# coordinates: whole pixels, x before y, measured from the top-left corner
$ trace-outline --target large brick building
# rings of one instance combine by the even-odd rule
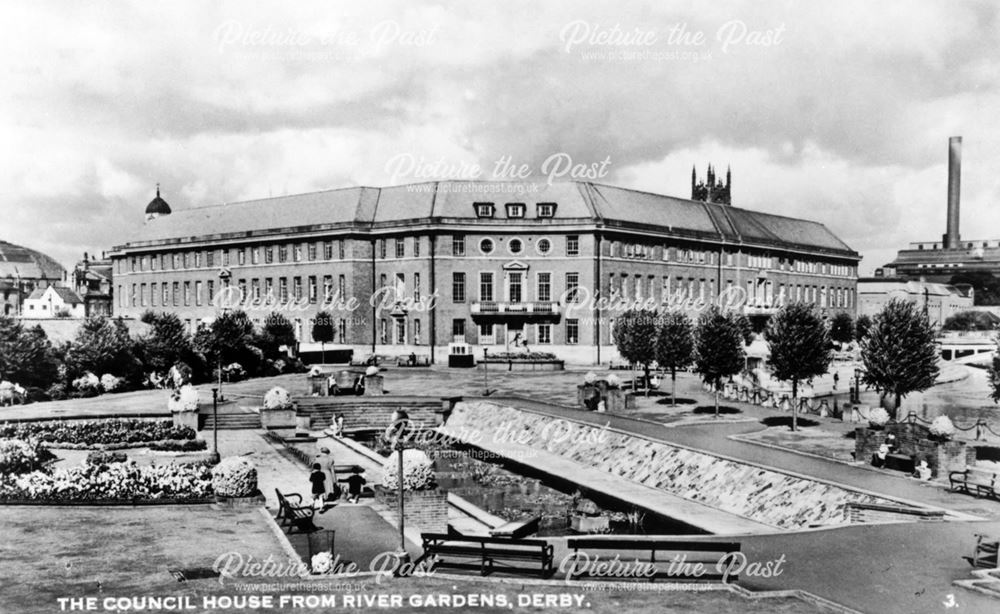
[[[452,341],[503,351],[515,338],[576,363],[606,362],[613,358],[613,321],[624,299],[695,309],[700,302],[722,301],[756,315],[770,314],[783,300],[810,300],[826,312],[855,310],[857,254],[820,223],[751,211],[718,203],[694,201],[585,182],[527,183],[441,181],[385,188],[359,187],[173,211],[161,203],[136,236],[113,250],[116,315],[136,317],[147,310],[172,310],[194,327],[245,296],[244,308],[258,323],[279,304],[295,325],[305,348],[311,340],[311,320],[321,308],[333,314],[336,342],[362,353],[431,355],[442,362]]]

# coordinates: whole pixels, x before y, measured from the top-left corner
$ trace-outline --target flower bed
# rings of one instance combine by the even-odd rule
[[[158,465],[140,466],[132,461],[121,463],[99,464],[86,464],[66,469],[57,469],[50,473],[39,471],[18,475],[0,475],[0,500],[7,502],[56,502],[60,503],[111,502],[137,502],[202,500],[212,495],[211,469],[204,465]]]
[[[185,427],[175,428],[170,420],[111,419],[88,421],[59,421],[8,423],[0,425],[0,438],[12,438],[26,440],[37,440],[50,446],[71,449],[115,449],[146,446],[155,443],[163,445],[165,441],[194,440],[197,434],[193,429]]]

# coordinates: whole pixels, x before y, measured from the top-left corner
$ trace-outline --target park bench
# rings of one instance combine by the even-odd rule
[[[566,566],[566,579],[575,579],[590,576],[588,560],[593,560],[600,555],[600,565],[617,555],[623,565],[642,564],[651,573],[627,577],[646,578],[651,582],[658,578],[684,582],[728,582],[738,580],[739,564],[734,564],[731,573],[726,574],[726,567],[735,562],[732,556],[740,556],[741,546],[739,542],[726,542],[662,539],[622,538],[571,538],[567,540],[567,548],[573,551],[573,563]],[[701,574],[696,571],[697,564],[701,564]],[[723,566],[719,569],[719,563],[725,559]],[[620,580],[621,576],[609,578]],[[607,551],[613,551],[612,555],[608,556]]]
[[[318,529],[313,522],[315,510],[312,506],[303,504],[302,496],[296,493],[290,493],[286,495],[275,489],[279,505],[279,510],[276,518],[280,524],[288,524],[292,529],[296,528],[303,532],[310,532]]]
[[[553,546],[544,540],[530,539],[516,539],[501,537],[467,536],[457,536],[435,533],[422,533],[423,553],[414,564],[419,564],[426,560],[432,560],[432,567],[447,567],[476,570],[485,576],[500,568],[504,571],[514,573],[533,573],[544,579],[553,573]],[[526,564],[537,564],[537,569],[513,565],[513,563]],[[455,562],[446,559],[459,559],[472,560],[477,562]]]
[[[1000,550],[1000,540],[995,539],[982,534],[976,534],[977,539],[972,557],[965,557],[973,567],[979,567],[996,568],[998,565],[998,550]]]
[[[915,465],[914,458],[910,455],[899,453],[895,453],[886,455],[885,468],[895,470],[902,471],[908,473],[913,473],[915,469]]]
[[[977,496],[985,495],[994,498],[998,497],[997,489],[1000,485],[997,474],[989,470],[970,467],[963,471],[954,471],[949,473],[950,489],[955,492],[963,492]]]

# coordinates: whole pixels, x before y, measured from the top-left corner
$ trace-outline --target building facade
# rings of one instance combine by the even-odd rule
[[[873,277],[859,279],[857,284],[858,298],[858,315],[874,316],[882,310],[891,300],[898,299],[910,302],[926,312],[931,323],[939,328],[954,314],[972,309],[974,301],[974,292],[970,285],[957,287],[945,284],[922,281],[916,281],[898,277]]]
[[[0,240],[0,314],[13,317],[22,315],[24,301],[37,289],[44,289],[51,285],[64,281],[66,277],[66,271],[63,266],[47,255],[32,249]]]
[[[82,318],[86,316],[84,301],[73,289],[50,285],[44,289],[38,288],[25,300],[22,312],[23,317],[31,319],[36,318]]]
[[[725,204],[693,201],[592,183],[516,183],[442,181],[384,188],[360,187],[174,211],[149,220],[132,239],[108,253],[113,265],[115,315],[137,317],[147,310],[174,311],[193,328],[225,309],[241,308],[258,323],[278,309],[295,324],[303,349],[311,349],[311,322],[321,309],[334,318],[335,343],[361,353],[429,355],[443,363],[450,342],[461,341],[493,351],[522,348],[551,352],[573,363],[598,363],[613,360],[613,319],[628,306],[666,306],[695,311],[714,301],[764,317],[788,300],[811,301],[826,313],[856,310],[857,254],[821,224],[742,209]]]

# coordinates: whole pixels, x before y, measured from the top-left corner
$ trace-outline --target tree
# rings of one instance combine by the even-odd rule
[[[855,322],[855,339],[860,342],[867,334],[871,327],[872,323],[871,317],[867,315],[860,315]]]
[[[265,318],[265,323],[259,339],[259,346],[263,351],[266,358],[275,358],[280,356],[280,346],[294,347],[296,342],[295,329],[291,322],[282,314],[278,312],[273,312]]]
[[[252,322],[242,310],[226,311],[214,320],[208,328],[201,331],[195,335],[195,345],[197,349],[215,358],[218,367],[234,362],[240,363],[248,373],[257,373],[262,357],[261,350],[256,347],[257,340]]]
[[[745,356],[743,335],[740,324],[735,316],[724,314],[716,305],[701,313],[695,334],[696,340],[696,350],[695,367],[705,383],[713,385],[715,393],[715,417],[719,416],[719,395],[723,379],[728,378],[740,372],[744,367]]]
[[[26,330],[16,319],[0,315],[0,380],[6,380],[25,386],[34,386],[46,388],[57,380],[59,361],[55,350],[41,327],[37,325]]]
[[[961,311],[947,318],[942,328],[951,331],[984,331],[995,330],[1000,322],[1000,318],[992,313],[988,312],[974,311]]]
[[[893,419],[901,403],[901,399],[910,392],[921,391],[933,386],[939,372],[937,348],[935,344],[935,333],[926,314],[910,302],[893,298],[874,319],[871,328],[861,343],[861,357],[865,368],[864,381],[886,394],[895,394]]]
[[[321,361],[325,364],[325,343],[334,341],[334,331],[333,320],[330,314],[325,311],[320,311],[316,316],[313,323],[312,332],[312,338],[314,342],[321,342],[321,347],[322,357]]]
[[[630,310],[615,321],[615,343],[621,357],[631,363],[643,366],[646,387],[646,394],[648,396],[649,366],[655,358],[655,350],[657,331],[657,316],[654,312],[646,310]],[[633,379],[633,390],[635,385]]]
[[[834,317],[831,323],[830,332],[830,338],[837,343],[849,343],[854,340],[854,335],[855,325],[850,315],[845,312],[839,312]]]
[[[694,356],[694,341],[693,328],[690,318],[682,312],[673,311],[662,318],[656,339],[654,355],[656,361],[661,368],[669,370],[671,375],[671,405],[676,406],[676,376],[677,370],[685,368],[692,363]]]
[[[175,313],[154,313],[148,312],[143,314],[141,320],[150,325],[150,332],[141,339],[145,367],[155,372],[164,373],[177,363],[182,362],[191,366],[194,373],[204,371],[204,357],[198,354],[187,328]]]
[[[122,319],[110,320],[103,316],[93,316],[84,320],[74,339],[69,346],[65,358],[67,382],[87,372],[93,373],[99,377],[106,373],[121,377],[135,385],[141,380],[142,366],[136,355],[136,345]]]
[[[995,342],[998,348],[993,357],[991,368],[988,370],[991,389],[991,398],[996,403],[1000,403],[1000,333],[998,333]]]
[[[770,346],[769,364],[774,377],[781,381],[790,381],[792,385],[792,431],[797,430],[798,399],[797,395],[799,381],[806,381],[826,373],[832,360],[832,353],[830,349],[830,335],[821,317],[812,304],[794,302],[783,307],[772,318],[764,334]],[[849,315],[847,329],[852,329]]]

